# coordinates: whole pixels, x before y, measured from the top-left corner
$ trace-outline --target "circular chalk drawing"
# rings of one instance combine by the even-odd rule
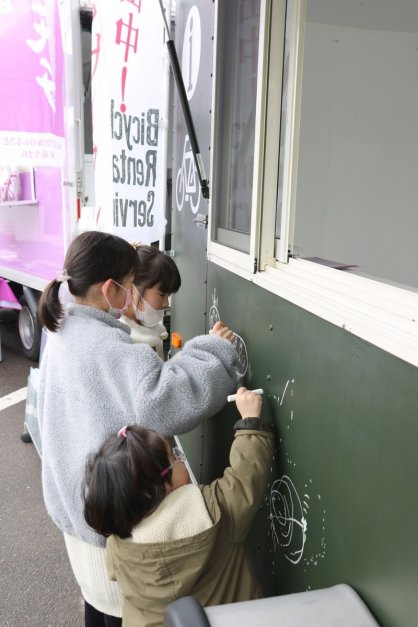
[[[212,295],[212,305],[209,311],[209,319],[208,317],[209,331],[213,328],[213,327],[220,319],[220,317],[218,309],[218,299],[216,295],[216,288],[214,288]]]
[[[237,373],[240,378],[244,377],[247,371],[249,365],[248,360],[248,355],[246,345],[242,337],[235,333],[235,337],[233,343],[238,353],[239,365]],[[218,299],[216,295],[216,288],[215,288],[212,295],[212,305],[209,311],[208,322],[210,332],[213,327],[220,319],[218,308]]]
[[[247,371],[248,367],[248,355],[245,343],[241,336],[235,333],[235,338],[233,343],[238,353],[239,363],[238,373],[239,377],[244,377]]]
[[[301,501],[292,480],[286,475],[284,475],[273,483],[270,496],[270,520],[272,537],[275,545],[279,546],[284,549],[286,559],[296,565],[302,558],[306,541],[307,523],[302,507]]]
[[[215,305],[212,305],[209,312],[209,330],[211,330],[217,321],[221,320],[220,319],[219,311]]]

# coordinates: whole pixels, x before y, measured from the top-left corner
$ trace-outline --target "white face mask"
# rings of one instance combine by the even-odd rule
[[[135,317],[143,326],[148,327],[152,327],[163,321],[164,315],[164,309],[160,310],[155,309],[146,301],[142,297],[142,302],[144,309],[142,312],[137,306],[135,309]]]

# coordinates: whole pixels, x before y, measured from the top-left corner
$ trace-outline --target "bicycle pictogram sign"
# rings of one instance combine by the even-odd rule
[[[184,203],[189,203],[193,214],[197,213],[199,207],[201,192],[193,155],[190,142],[189,136],[186,134],[185,139],[181,166],[177,173],[175,190],[177,206],[178,211],[182,211]]]

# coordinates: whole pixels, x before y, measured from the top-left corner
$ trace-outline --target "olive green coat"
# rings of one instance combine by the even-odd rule
[[[165,607],[182,596],[193,595],[203,606],[214,605],[254,599],[260,597],[260,591],[254,576],[244,542],[256,512],[265,493],[273,450],[273,435],[267,431],[247,430],[238,430],[235,435],[230,454],[230,466],[225,471],[222,478],[216,480],[209,485],[199,487],[213,523],[212,527],[194,536],[168,542],[142,544],[112,536],[107,541],[107,561],[110,578],[120,582],[124,598],[123,627],[147,627],[162,626]]]

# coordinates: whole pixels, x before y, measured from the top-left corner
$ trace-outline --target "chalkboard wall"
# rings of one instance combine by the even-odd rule
[[[207,318],[215,301],[220,318],[243,338],[248,354],[248,370],[244,382],[249,388],[264,388],[263,414],[273,420],[277,431],[277,445],[268,489],[252,533],[250,542],[259,578],[268,595],[316,589],[344,582],[354,586],[380,624],[386,627],[412,627],[418,615],[418,500],[417,496],[418,370],[347,332],[228,272],[209,262],[207,290]],[[198,480],[207,481],[219,475],[227,461],[236,409],[231,404],[218,416],[205,422],[204,426],[184,439]],[[177,299],[179,316],[188,296],[184,293]]]

